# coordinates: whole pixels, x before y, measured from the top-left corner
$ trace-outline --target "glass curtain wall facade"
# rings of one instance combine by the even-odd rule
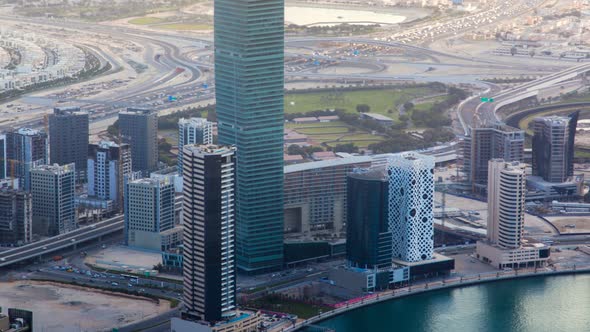
[[[283,259],[283,162],[284,36],[284,0],[215,0],[214,5],[216,108],[218,120],[219,143],[225,145],[235,145],[237,149],[237,216],[237,262],[240,269],[249,273],[255,273],[282,268]]]

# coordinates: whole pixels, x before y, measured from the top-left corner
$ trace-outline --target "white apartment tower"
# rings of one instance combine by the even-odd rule
[[[31,187],[33,219],[33,232],[36,234],[53,236],[66,233],[77,229],[75,202],[75,184],[76,180],[75,163],[65,165],[61,166],[56,164],[52,165],[44,165],[36,167],[31,170]]]
[[[502,159],[494,159],[489,161],[488,178],[488,240],[492,243],[506,249],[515,249],[520,247],[523,237],[525,208],[526,182],[525,164],[518,162],[507,162]]]
[[[132,169],[131,150],[129,144],[121,144],[119,145],[109,141],[102,141],[97,144],[90,144],[89,147],[87,164],[88,196],[104,200],[112,200],[117,210],[122,210],[123,204],[124,178],[132,173]]]
[[[184,228],[183,239],[184,248],[183,255],[183,295],[184,309],[183,316],[190,319],[211,322],[219,321],[234,314],[236,303],[235,297],[236,287],[235,232],[235,184],[236,148],[213,145],[185,145],[183,149],[183,224]]]
[[[173,228],[175,215],[174,206],[175,198],[174,183],[168,178],[165,177],[161,178],[148,178],[140,179],[128,182],[125,187],[125,238],[126,244],[130,246],[158,251],[163,250],[161,242],[161,233]]]
[[[179,175],[182,175],[182,159],[183,153],[182,153],[184,145],[193,144],[198,144],[208,145],[213,143],[212,123],[203,118],[191,118],[187,119],[181,118],[178,123],[179,130],[178,135],[178,171]]]
[[[434,177],[433,171],[435,163],[433,157],[411,152],[405,152],[393,156],[388,160],[387,169],[389,180],[389,225],[393,240],[393,258],[409,262],[417,262],[432,259],[433,255],[434,240],[433,213]]]

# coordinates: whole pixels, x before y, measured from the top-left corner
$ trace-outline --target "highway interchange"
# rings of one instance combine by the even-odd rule
[[[42,115],[63,103],[79,105],[91,112],[91,121],[107,123],[114,121],[119,110],[129,106],[153,108],[163,113],[180,109],[189,105],[205,105],[214,103],[214,83],[212,79],[212,43],[210,39],[157,32],[149,32],[133,28],[44,19],[27,19],[3,16],[0,20],[32,24],[43,27],[59,27],[81,33],[104,35],[142,45],[145,49],[143,56],[144,64],[156,72],[143,79],[122,77],[130,82],[123,87],[104,92],[95,97],[71,96],[67,93],[69,87],[61,88],[49,95],[32,94],[22,100],[30,103],[29,107],[19,112],[16,118],[9,112],[1,113],[0,120],[5,120],[0,126],[5,128],[22,126],[39,127],[43,125]],[[563,63],[513,63],[446,53],[385,38],[364,38],[288,37],[286,41],[286,84],[300,82],[336,82],[342,84],[403,81],[428,82],[435,81],[454,84],[469,84],[484,89],[494,87],[489,83],[481,81],[478,73],[484,70],[506,71],[512,73],[531,73],[537,75],[543,75],[564,69]],[[118,56],[106,48],[92,45],[94,52],[105,62],[112,63],[111,76],[127,66],[124,57]],[[388,49],[401,49],[414,59],[391,59],[381,54],[362,54],[362,47],[376,48],[386,53]],[[395,74],[387,67],[400,66],[423,66],[424,74]],[[361,67],[361,72],[338,72],[341,67]],[[319,54],[320,45],[329,43],[339,45]],[[457,74],[448,74],[454,67],[466,70]],[[442,68],[443,73],[439,74],[428,72],[432,68]],[[361,55],[353,54],[350,49],[361,49]],[[169,96],[174,96],[177,101],[169,102]],[[302,65],[295,64],[302,59],[307,61]]]

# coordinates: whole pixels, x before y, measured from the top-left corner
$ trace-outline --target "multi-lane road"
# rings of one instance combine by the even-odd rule
[[[213,67],[212,61],[202,61],[187,57],[185,48],[189,45],[204,52],[211,52],[212,42],[208,39],[157,32],[148,32],[135,28],[92,24],[80,22],[44,19],[29,19],[2,16],[0,19],[23,22],[45,26],[59,27],[85,33],[108,34],[118,39],[131,41],[140,45],[147,45],[144,56],[147,65],[157,69],[158,73],[145,82],[131,84],[124,92],[93,98],[66,98],[58,100],[80,104],[91,113],[91,121],[102,121],[114,118],[120,109],[128,106],[149,107],[157,110],[176,109],[202,101],[214,101],[214,84],[211,75],[203,75],[203,70],[210,71]],[[442,52],[418,46],[410,45],[391,40],[378,40],[366,38],[357,38],[293,37],[286,40],[287,47],[316,46],[322,43],[331,42],[354,45],[366,45],[404,49],[409,54],[421,55],[431,60],[435,64],[454,65],[475,70],[489,68],[512,70],[524,72],[545,73],[556,70],[560,67],[529,64],[523,65],[497,62],[487,59],[480,59]],[[361,81],[418,81],[427,82],[438,81],[450,83],[466,83],[487,86],[479,81],[477,74],[445,75],[401,75],[389,74],[383,71],[389,64],[376,56],[359,58],[353,56],[333,58],[337,65],[349,65],[370,64],[373,68],[364,73],[346,74],[304,71],[286,72],[286,78],[295,80],[356,82]],[[47,110],[47,105],[25,111],[26,119],[4,123],[4,125],[39,127],[43,125],[42,116]],[[95,46],[94,51],[117,68],[123,66],[123,61]],[[167,103],[166,98],[170,95],[181,96],[175,103]],[[159,48],[163,52],[156,54],[152,49]],[[38,113],[38,118],[33,116]]]
[[[31,259],[43,256],[48,256],[55,252],[79,245],[88,241],[95,240],[123,230],[124,224],[124,219],[122,214],[114,217],[76,230],[68,233],[48,238],[16,248],[0,252],[0,268],[16,264]],[[177,210],[181,209],[182,197],[177,197],[174,205]]]

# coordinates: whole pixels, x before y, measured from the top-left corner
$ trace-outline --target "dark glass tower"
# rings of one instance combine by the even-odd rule
[[[347,261],[352,266],[369,269],[391,267],[392,261],[392,234],[389,230],[388,217],[389,196],[388,192],[389,182],[384,168],[367,170],[360,169],[349,175],[347,181]]]
[[[76,175],[78,181],[85,181],[87,168],[87,155],[89,139],[89,116],[87,112],[81,111],[79,107],[68,107],[64,108],[55,108],[53,114],[49,115],[49,132],[50,164],[56,163],[60,165],[75,163]]]
[[[566,181],[573,173],[574,144],[579,111],[566,116],[553,116],[541,117],[534,119],[533,124],[534,135],[532,140],[533,156],[533,175],[540,176],[545,180],[550,182],[559,183]]]
[[[241,270],[252,273],[281,268],[283,260],[283,164],[284,28],[284,0],[215,0],[214,5],[216,106],[220,144],[237,146],[237,263]]]
[[[157,112],[146,109],[139,109],[129,108],[119,113],[119,125],[122,142],[130,145],[132,157],[132,165],[133,171],[142,171],[144,176],[157,169],[158,157],[158,141],[157,137],[158,123]]]

